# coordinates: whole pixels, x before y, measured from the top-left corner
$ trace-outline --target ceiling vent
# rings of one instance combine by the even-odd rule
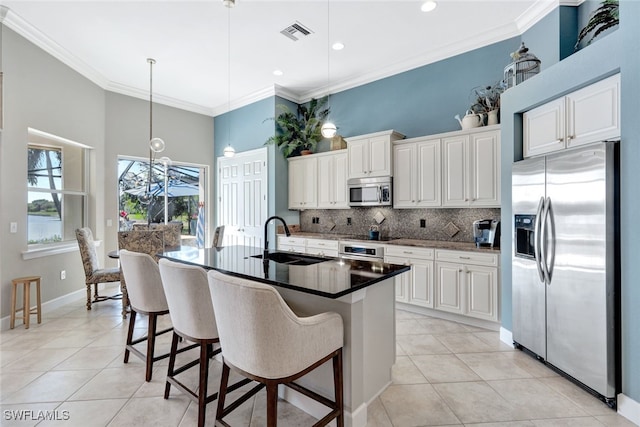
[[[296,22],[282,30],[280,33],[284,35],[294,41],[297,41],[302,38],[308,36],[314,32],[299,22],[297,20]]]

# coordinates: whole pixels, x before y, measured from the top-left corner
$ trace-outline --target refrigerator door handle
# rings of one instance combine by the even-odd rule
[[[539,277],[540,281],[545,283],[545,275],[543,270],[541,252],[541,224],[543,215],[544,199],[545,198],[541,197],[537,210],[534,228],[534,256]]]
[[[540,255],[540,262],[544,275],[544,280],[545,284],[550,285],[550,279],[548,265],[548,235],[547,228],[549,212],[549,204],[550,198],[545,198],[547,199],[543,199],[543,210],[541,222],[541,232]]]
[[[548,196],[547,201],[547,218],[549,225],[549,235],[551,242],[550,259],[548,265],[546,269],[547,270],[548,284],[552,283],[551,282],[555,263],[556,247],[556,242],[555,225],[554,216],[551,199]]]

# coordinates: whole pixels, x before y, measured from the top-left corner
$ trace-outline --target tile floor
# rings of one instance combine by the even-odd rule
[[[531,358],[499,341],[498,333],[398,310],[397,319],[397,362],[393,371],[393,383],[370,407],[369,426],[505,426],[514,427],[537,426],[634,426],[599,401]],[[123,364],[123,347],[128,323],[121,320],[119,300],[95,304],[93,310],[87,311],[81,298],[44,316],[42,325],[33,324],[28,331],[21,326],[0,332],[0,425],[5,426],[57,425],[74,426],[196,426],[197,407],[174,388],[168,401],[163,399],[166,359],[155,365],[153,381],[144,382],[144,362],[132,355],[128,364]],[[230,425],[257,426],[265,424],[265,392],[261,392],[228,418]],[[315,419],[282,401],[279,405],[279,423],[284,426],[305,426],[313,424]],[[41,410],[67,420],[14,420],[16,411],[27,411],[36,418]],[[217,390],[220,362],[213,361],[209,390]],[[213,425],[216,404],[209,404],[207,412],[207,425]],[[170,333],[159,341],[159,352],[169,347]],[[197,384],[197,372],[187,372],[186,383]],[[146,318],[140,315],[139,331],[144,332]],[[166,315],[162,325],[170,321]]]

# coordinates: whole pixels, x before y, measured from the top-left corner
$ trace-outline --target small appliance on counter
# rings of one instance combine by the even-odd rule
[[[474,240],[477,247],[481,247],[498,248],[500,245],[500,221],[488,219],[478,220],[473,222],[473,230]]]

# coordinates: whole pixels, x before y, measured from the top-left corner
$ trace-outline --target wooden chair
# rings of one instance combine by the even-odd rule
[[[328,407],[332,410],[313,426],[323,426],[335,419],[338,427],[344,426],[342,363],[343,331],[343,320],[339,314],[330,312],[304,318],[298,317],[288,306],[277,291],[272,286],[212,271],[208,271],[208,281],[222,350],[223,366],[216,417],[216,425],[227,425],[222,419],[265,386],[267,394],[267,427],[277,426],[277,416],[278,385],[283,384]],[[334,397],[333,401],[293,382],[331,359],[333,363]],[[260,384],[249,391],[224,408],[230,369]]]
[[[75,231],[85,273],[85,279],[87,294],[87,302],[86,304],[87,310],[91,310],[92,302],[94,303],[110,299],[119,299],[123,296],[100,296],[98,290],[99,283],[117,282],[121,282],[121,289],[122,287],[120,268],[100,268],[94,239],[90,228],[80,228]],[[92,301],[91,296],[91,285],[94,285],[94,297]]]

